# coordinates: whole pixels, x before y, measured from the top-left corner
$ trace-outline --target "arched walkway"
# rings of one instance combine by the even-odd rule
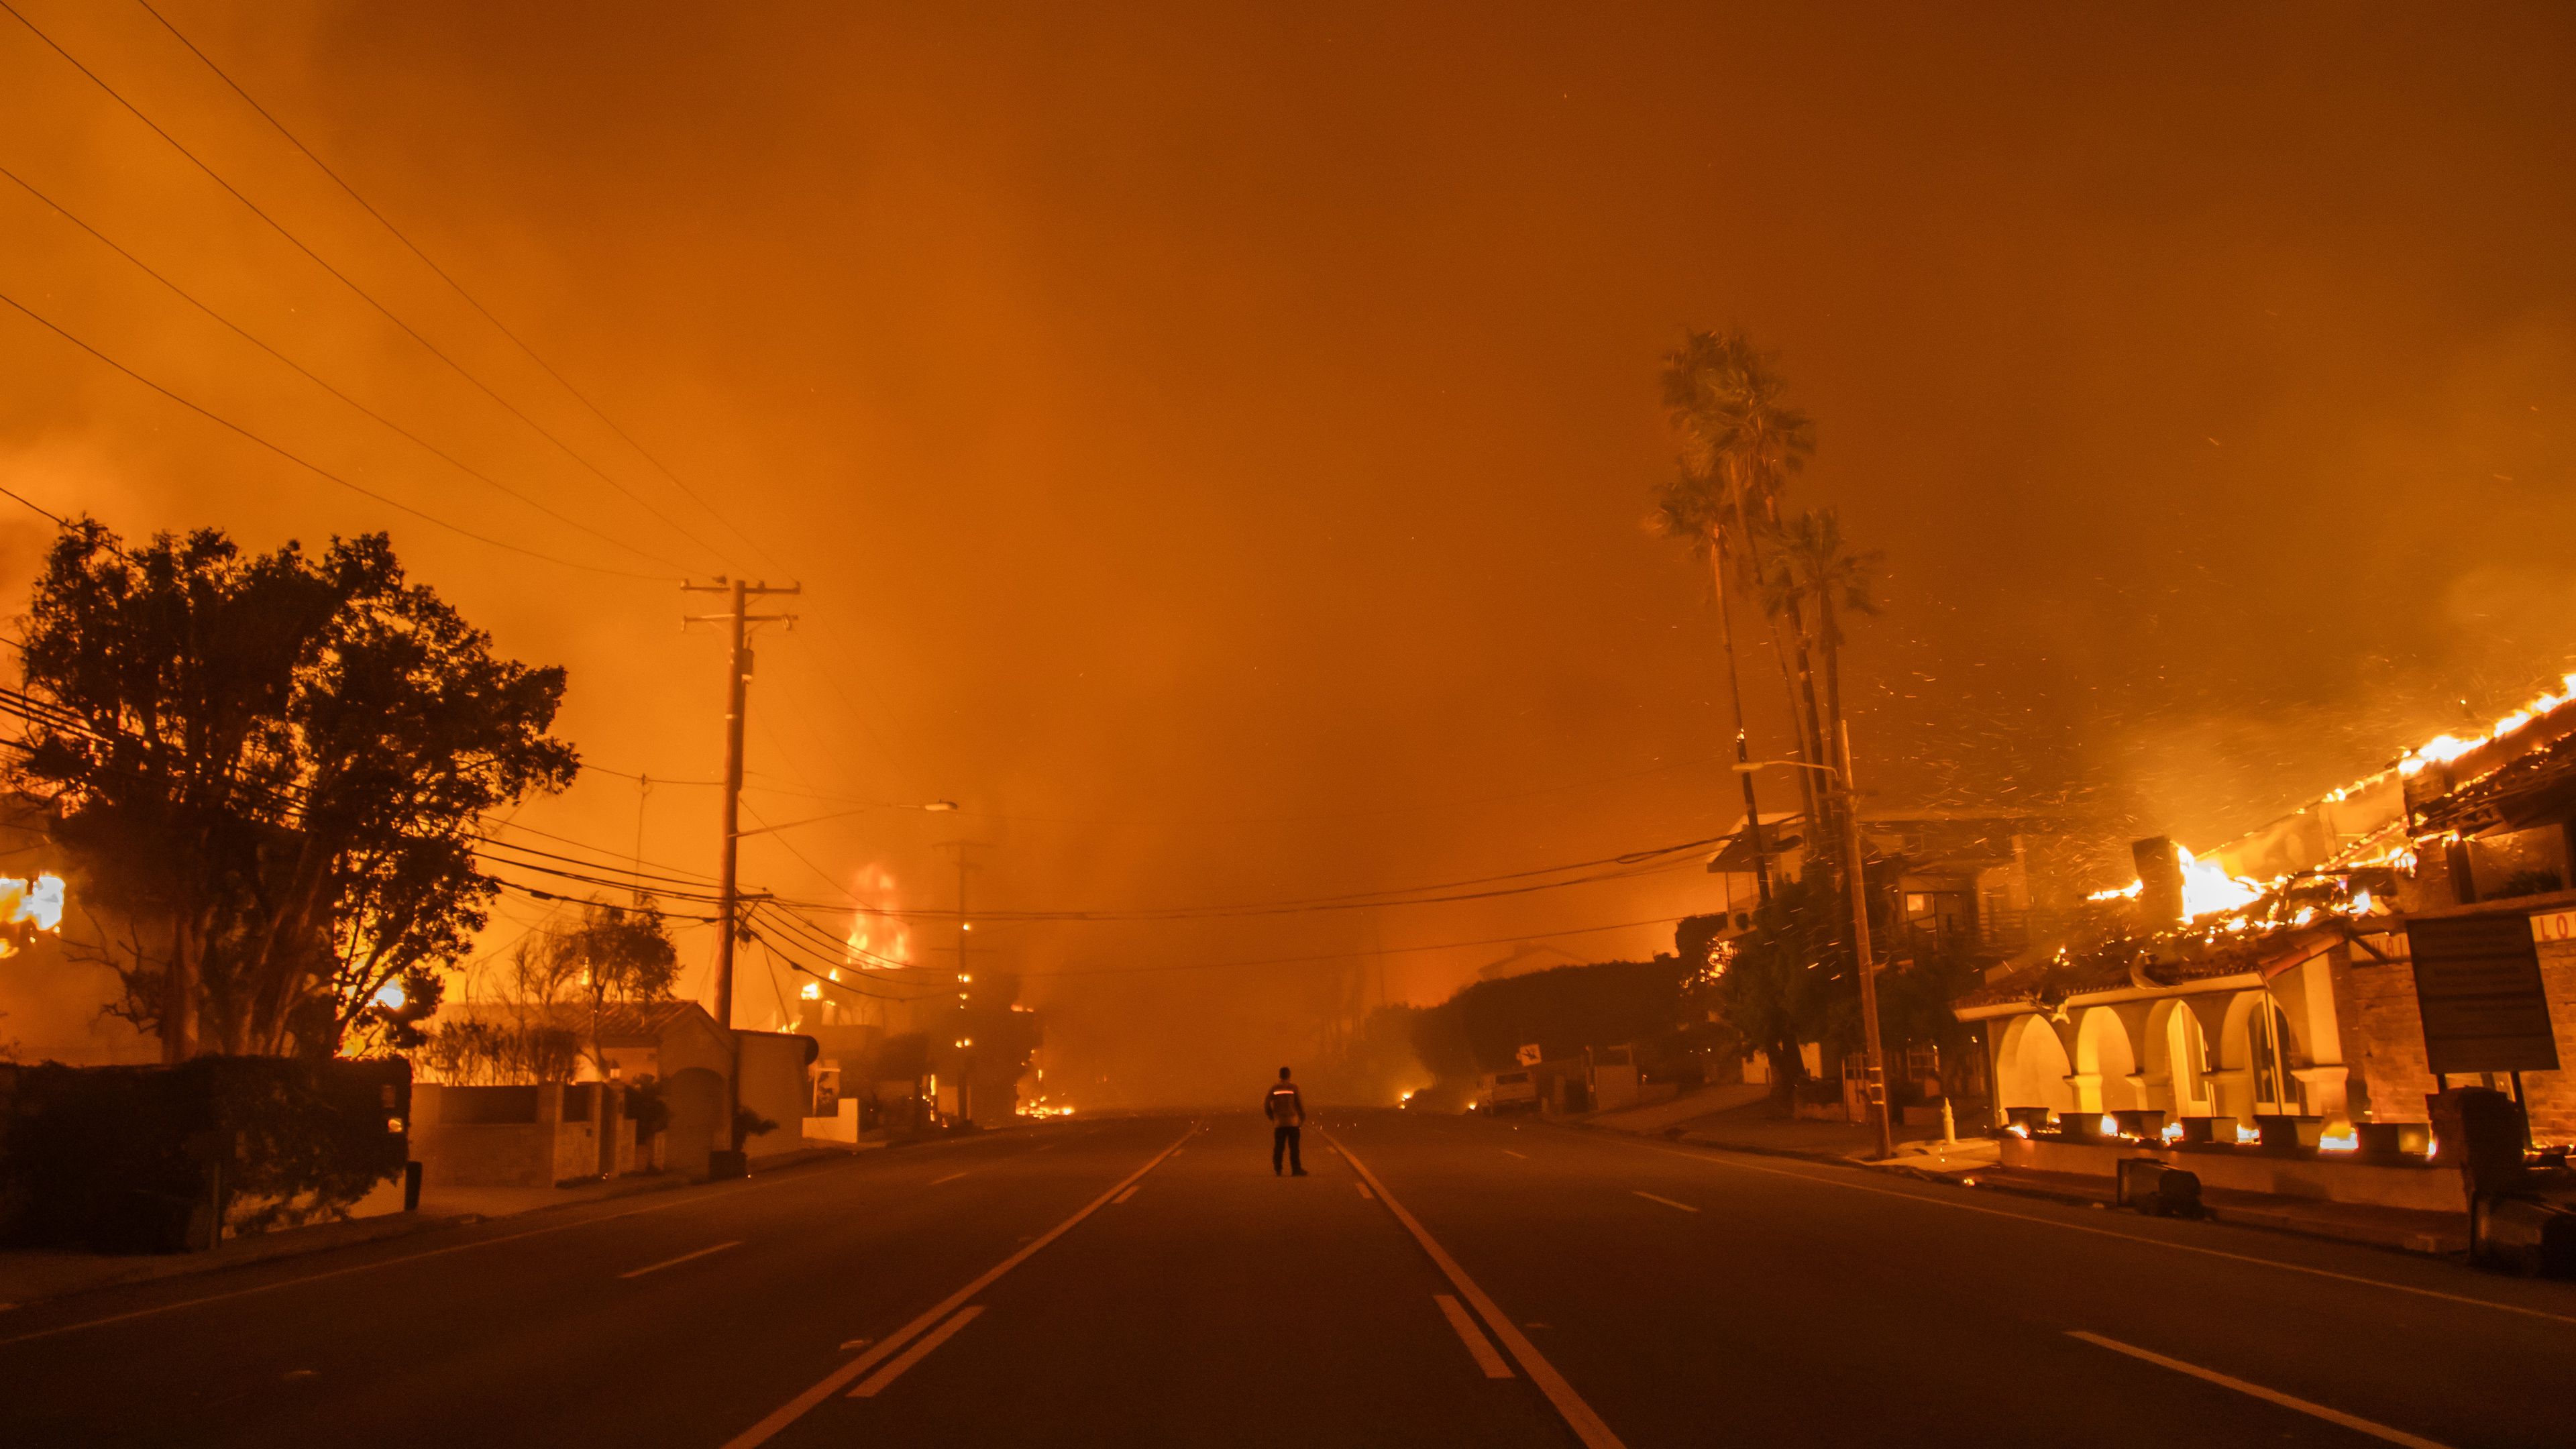
[[[2004,1030],[1997,1053],[1999,1067],[1998,1102],[2005,1107],[2044,1107],[2057,1112],[2074,1112],[2078,1105],[2074,1089],[2068,1078],[2072,1069],[2058,1035],[2043,1018],[2027,1015],[2013,1018]]]
[[[2107,1006],[2088,1009],[2080,1019],[2075,1067],[2079,1109],[2087,1111],[2110,1112],[2142,1108],[2148,1104],[2134,1079],[2138,1067],[2127,1030],[2117,1011]]]

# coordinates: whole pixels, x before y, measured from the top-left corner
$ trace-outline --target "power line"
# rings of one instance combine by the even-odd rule
[[[721,560],[726,554],[655,508],[474,375],[258,205],[107,82],[5,0],[0,0],[2,9],[252,213],[452,371],[593,474],[672,529]]]
[[[1015,921],[1156,921],[1206,919],[1437,904],[1497,898],[1620,879],[1668,870],[1690,862],[1667,858],[1701,849],[1728,837],[1712,837],[1596,860],[1441,885],[1412,887],[1340,897],[1320,897],[1235,905],[1122,910],[986,910],[978,918]],[[1615,866],[1611,870],[1575,878],[1444,895],[1422,895],[1418,893],[1602,866]],[[881,909],[861,906],[871,914],[900,918],[948,918],[956,913],[931,909]],[[781,905],[831,910],[840,908],[783,898],[773,898]]]
[[[713,505],[655,453],[630,433],[602,408],[586,393],[572,382],[564,373],[550,362],[518,333],[504,322],[487,306],[433,258],[414,240],[362,194],[351,183],[307,145],[273,113],[263,105],[243,86],[172,22],[145,0],[138,0],[138,4],[156,21],[255,113],[282,137],[293,149],[304,157],[369,216],[416,258],[434,275],[499,333],[506,338],[525,356],[559,385],[570,396],[619,439],[623,442],[682,494],[719,522],[722,526],[768,563],[784,572],[795,573],[787,565],[733,520],[731,515]],[[822,671],[825,682],[839,699],[853,720],[873,739],[880,749],[890,755],[894,752],[878,734],[868,718],[868,712],[853,697],[850,692],[841,682],[837,674],[826,667]],[[104,90],[124,104],[148,125],[153,124],[120,96],[72,58],[39,31],[39,37],[43,38],[76,67],[80,69]],[[687,537],[722,558],[723,552],[696,535],[680,530]],[[837,631],[829,619],[820,621],[824,629],[837,635]],[[570,454],[571,450],[548,432],[547,437]],[[655,510],[656,517],[678,529],[678,525]],[[586,460],[574,456],[595,473],[600,471]],[[32,32],[35,28],[20,15],[21,24],[27,24]],[[617,485],[614,479],[608,479],[613,486],[618,486],[621,492],[626,492],[622,485]],[[281,227],[280,231],[291,241],[296,240]],[[201,169],[206,169],[211,177],[214,173],[200,162]],[[174,139],[170,141],[175,148],[179,145]],[[380,312],[384,310],[381,304],[376,304]],[[918,784],[918,771],[912,771],[915,776]],[[156,133],[161,129],[157,126],[152,126]],[[183,155],[188,155],[184,148],[180,148]],[[220,177],[216,177],[217,183],[222,184]],[[165,131],[164,140],[170,140]],[[607,478],[607,474],[601,473],[602,478]],[[197,158],[190,154],[192,162]],[[244,204],[250,205],[245,197]],[[269,219],[262,213],[263,220]],[[375,299],[368,297],[372,304]],[[271,220],[272,227],[277,224]],[[387,311],[388,318],[393,315]],[[628,493],[630,498],[635,495]],[[394,319],[400,325],[399,319]],[[477,387],[482,385],[477,381]],[[429,345],[424,341],[423,346]],[[320,261],[318,255],[315,260]],[[450,362],[451,367],[456,365]]]
[[[69,520],[37,504],[12,490],[0,486],[0,495],[4,495],[61,526],[70,527]]]
[[[348,406],[468,476],[533,509],[625,551],[686,573],[686,565],[627,543],[563,513],[468,464],[341,390],[208,305],[13,171],[0,167],[1,174],[193,307]]]
[[[527,557],[573,569],[619,577],[660,580],[665,577],[583,563],[551,555],[470,530],[354,482],[295,453],[189,399],[138,372],[5,293],[0,293],[0,300],[99,361],[148,388],[277,455],[348,490],[469,539]],[[0,8],[6,8],[6,0],[0,0]]]
[[[1417,946],[1367,948],[1315,954],[1209,962],[1197,962],[1060,971],[1014,972],[1025,979],[1079,977],[1215,969],[1280,964],[1289,964],[1450,950],[1482,945],[1516,944],[1556,937],[1596,933],[1678,923],[1691,917],[1679,916],[1600,925]]]
[[[791,573],[728,517],[701,497],[517,334],[311,149],[198,46],[146,0],[136,2],[297,151],[409,251],[461,299],[609,429],[684,494],[774,566]],[[723,552],[692,538],[720,556]]]

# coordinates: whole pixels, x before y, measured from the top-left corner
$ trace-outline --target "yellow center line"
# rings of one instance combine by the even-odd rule
[[[980,1304],[962,1309],[933,1332],[921,1338],[909,1349],[851,1391],[848,1396],[854,1398],[874,1397],[903,1373],[924,1358],[985,1310]]]
[[[723,1449],[750,1449],[763,1444],[850,1382],[869,1372],[925,1332],[942,1322],[973,1298],[1114,1199],[1178,1151],[1190,1133],[1185,1131],[1174,1143],[1070,1216],[854,1359],[838,1368],[729,1442]]]

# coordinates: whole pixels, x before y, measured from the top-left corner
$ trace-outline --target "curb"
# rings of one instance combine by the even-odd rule
[[[373,1243],[474,1223],[480,1219],[471,1214],[426,1216],[415,1213],[395,1213],[373,1218],[290,1229],[233,1239],[223,1247],[209,1252],[160,1255],[141,1258],[122,1270],[16,1298],[11,1307],[172,1278],[216,1272]]]
[[[284,1230],[229,1240],[224,1247],[210,1252],[140,1257],[125,1269],[48,1290],[25,1291],[8,1300],[7,1306],[16,1307],[167,1279],[213,1273],[447,1229],[544,1214],[599,1203],[704,1185],[706,1181],[672,1174],[660,1174],[617,1185],[615,1189],[496,1215],[471,1212],[436,1214],[408,1212]],[[860,1155],[833,1147],[782,1154],[755,1166],[752,1176]]]
[[[1734,1143],[1697,1134],[1620,1134],[1743,1154],[1809,1161],[1901,1176],[1923,1182],[2012,1195],[2067,1205],[2114,1209],[2110,1187],[2097,1195],[1991,1178],[1979,1170],[1948,1174],[1927,1173],[1894,1158],[1882,1161],[1819,1150],[1804,1150]],[[2293,1212],[2241,1207],[2213,1207],[2204,1212],[2204,1221],[2326,1241],[2334,1241],[2421,1256],[2456,1256],[2465,1251],[2465,1242],[2441,1234],[2319,1223]],[[1572,1123],[1563,1125],[1587,1127],[1591,1124]]]

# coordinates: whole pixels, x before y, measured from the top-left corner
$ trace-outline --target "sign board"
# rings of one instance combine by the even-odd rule
[[[1516,1051],[1515,1058],[1518,1065],[1525,1066],[1538,1066],[1542,1060],[1542,1049],[1540,1044],[1531,1043],[1519,1046]]]
[[[2430,1071],[2439,1074],[2556,1070],[2559,1066],[2548,1003],[2542,988],[2536,945],[2551,918],[2503,914],[2412,920],[2407,928]]]
[[[2532,938],[2536,944],[2576,942],[2576,910],[2535,914],[2529,918]]]

